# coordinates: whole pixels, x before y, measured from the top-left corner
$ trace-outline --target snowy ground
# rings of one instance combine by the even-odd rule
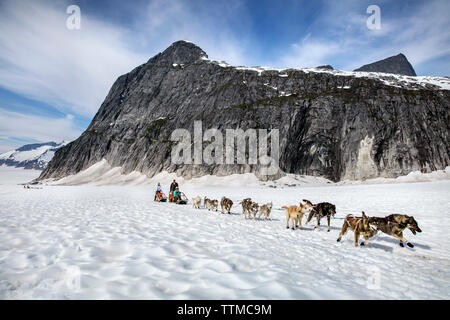
[[[169,203],[153,203],[153,187],[143,186],[46,186],[41,189],[24,189],[20,185],[0,184],[0,299],[275,299],[450,299],[450,202],[449,197],[450,181],[441,181],[403,184],[279,187],[257,186],[239,187],[235,185],[210,187],[187,185],[181,189],[191,198],[198,195],[220,199],[224,194],[236,202],[248,196],[261,203],[273,201],[274,208],[271,221],[245,221],[238,206],[234,206],[231,215],[192,209],[191,205],[181,206]],[[341,243],[335,242],[347,212],[358,214],[362,209],[369,215],[383,216],[396,212],[413,215],[423,231],[415,236],[408,230],[404,234],[416,247],[412,249],[399,247],[397,240],[381,234],[376,236],[368,247],[354,247],[352,233],[347,234]],[[316,202],[327,201],[337,204],[337,216],[332,221],[332,232],[326,232],[325,220],[320,230],[312,230],[312,224],[295,231],[285,228],[284,212],[277,209],[286,204],[295,204],[303,198]]]
[[[21,168],[9,167],[3,164],[0,168],[0,185],[11,185],[28,182],[36,178],[40,175],[41,171],[40,170],[26,169]]]

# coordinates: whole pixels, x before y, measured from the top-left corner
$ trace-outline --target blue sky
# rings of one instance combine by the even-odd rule
[[[311,0],[266,1],[156,0],[146,1],[90,0],[50,1],[40,0],[26,1],[2,0],[0,4],[0,153],[30,142],[73,140],[88,126],[116,78],[143,63],[175,41],[183,39],[197,43],[213,60],[223,60],[235,65],[286,67],[312,67],[330,63],[335,69],[352,70],[365,64],[403,52],[413,65],[418,75],[450,76],[450,19],[447,15],[450,10],[450,0],[419,1]],[[66,29],[66,8],[74,3],[81,8],[81,30]],[[368,30],[366,21],[370,15],[365,11],[369,5],[378,5],[381,10],[381,30]]]

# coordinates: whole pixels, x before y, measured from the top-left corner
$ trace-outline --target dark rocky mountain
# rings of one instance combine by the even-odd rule
[[[401,52],[400,54],[369,64],[363,66],[359,68],[354,70],[355,71],[378,72],[389,73],[401,75],[412,76],[417,76],[412,66],[405,56]]]
[[[322,65],[315,68],[317,69],[321,69],[330,70],[334,70],[334,68],[330,65]]]
[[[193,132],[194,120],[203,121],[203,129],[254,128],[280,129],[280,167],[283,172],[327,177],[335,181],[346,179],[364,179],[376,177],[396,177],[417,170],[427,172],[445,168],[449,163],[449,122],[450,92],[432,83],[407,82],[392,76],[362,76],[357,73],[345,73],[338,71],[317,72],[299,69],[272,70],[260,68],[234,67],[208,59],[204,51],[191,43],[179,41],[144,64],[117,79],[88,128],[79,138],[60,149],[38,179],[55,179],[79,172],[104,159],[112,166],[120,166],[125,174],[135,170],[151,176],[165,170],[189,177],[210,174],[222,175],[257,171],[257,165],[177,165],[171,163],[171,134],[175,128],[185,128]]]

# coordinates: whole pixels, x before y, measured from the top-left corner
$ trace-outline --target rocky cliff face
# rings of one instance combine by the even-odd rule
[[[400,54],[369,64],[363,66],[353,71],[379,72],[396,74],[410,76],[417,76],[412,66],[404,55],[400,53]]]
[[[201,119],[204,129],[253,128],[280,129],[280,169],[285,172],[328,177],[335,181],[343,179],[363,179],[381,176],[394,177],[418,170],[426,172],[445,168],[449,163],[449,122],[450,91],[442,89],[440,85],[450,87],[448,79],[442,78],[413,79],[397,76],[387,77],[373,76],[335,70],[305,69],[296,70],[292,69],[276,70],[260,68],[235,67],[207,59],[206,53],[192,43],[181,41],[173,44],[166,50],[130,72],[118,78],[86,131],[77,139],[58,151],[39,179],[60,178],[83,170],[104,158],[113,166],[121,166],[124,174],[136,170],[151,176],[165,170],[189,177],[210,174],[223,175],[256,171],[256,165],[176,165],[171,163],[171,132],[177,128],[185,128],[193,132],[193,122]]]

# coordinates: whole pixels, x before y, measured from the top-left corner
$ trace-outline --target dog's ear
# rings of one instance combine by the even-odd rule
[[[362,217],[366,219],[367,219],[367,216],[366,216],[364,211],[362,211]]]

